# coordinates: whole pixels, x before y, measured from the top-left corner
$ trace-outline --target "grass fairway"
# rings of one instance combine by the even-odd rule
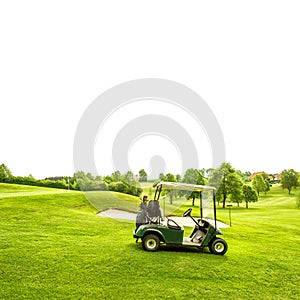
[[[92,196],[103,206],[96,209],[92,207],[80,192],[46,189],[0,184],[0,299],[199,299],[300,299],[299,279],[300,271],[299,251],[300,241],[300,231],[299,227],[300,209],[296,209],[296,196],[287,194],[279,188],[273,188],[268,196],[262,196],[258,203],[250,205],[248,211],[243,207],[232,209],[232,228],[223,229],[224,237],[230,246],[226,255],[221,257],[192,250],[185,250],[166,247],[155,253],[144,252],[140,243],[136,245],[132,235],[134,227],[133,222],[115,220],[97,216],[97,210],[105,205],[99,199],[109,199],[108,194],[103,192]],[[220,209],[218,213],[221,220],[228,221],[228,211]],[[132,205],[139,200],[131,198]]]

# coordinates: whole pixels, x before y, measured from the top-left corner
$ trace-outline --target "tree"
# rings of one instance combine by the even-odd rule
[[[159,179],[162,180],[163,180],[163,179],[165,175],[162,173],[159,174]]]
[[[261,174],[263,178],[266,182],[269,181],[270,181],[269,175],[266,173],[264,172]]]
[[[199,169],[199,171],[203,176],[204,178],[206,173],[206,172],[205,168],[201,168],[203,169]]]
[[[139,172],[139,181],[142,182],[147,182],[147,174],[145,170],[143,169],[142,168]]]
[[[108,176],[104,176],[103,181],[108,184],[111,184],[109,183],[114,182],[112,177],[107,175]]]
[[[216,197],[218,204],[221,200],[223,208],[225,208],[227,198],[230,197],[233,202],[239,202],[242,197],[242,189],[243,183],[241,179],[238,175],[233,167],[228,163],[223,163],[221,166],[213,171],[211,176],[208,181],[208,184],[217,188]]]
[[[246,204],[246,208],[248,208],[248,203],[251,202],[257,202],[258,200],[258,196],[255,190],[249,185],[243,185],[243,194]]]
[[[135,177],[132,171],[129,171],[122,176],[123,181],[129,185],[135,186],[136,184],[136,183]]]
[[[267,183],[266,182],[261,174],[256,174],[253,179],[252,184],[253,189],[257,192],[258,196],[260,195],[260,192],[266,192],[268,189]]]
[[[182,180],[183,183],[205,185],[205,179],[202,172],[201,171],[196,169],[190,168],[191,169],[187,169]],[[184,193],[187,198],[188,199],[192,198],[192,206],[194,206],[194,204],[195,198],[199,198],[200,197],[198,192],[186,192]]]
[[[160,180],[168,182],[176,182],[176,179],[175,175],[171,174],[172,173],[168,173]],[[170,200],[170,204],[173,204],[173,197],[175,196],[175,192],[176,191],[172,190],[165,189],[165,192],[168,193],[169,193]]]
[[[118,171],[113,172],[110,177],[112,178],[110,179],[114,182],[118,182],[121,181],[121,172],[117,170]]]
[[[206,169],[206,173],[207,177],[211,177],[215,169],[211,168],[207,168],[209,169]]]
[[[265,192],[265,196],[267,192],[270,191],[270,186],[269,179],[267,180],[265,180],[266,187]]]
[[[250,182],[250,178],[249,178],[251,174],[251,172],[249,171],[243,172],[239,170],[236,171],[243,181],[244,182]]]
[[[167,173],[162,179],[163,181],[170,182],[176,182],[176,178],[175,175],[171,174],[172,173]]]
[[[86,176],[89,180],[94,181],[95,179],[93,175],[89,172],[89,173],[86,174]]]
[[[281,178],[282,188],[285,189],[285,188],[288,189],[289,193],[290,194],[293,187],[295,188],[298,186],[298,182],[299,176],[297,172],[292,169],[288,169],[290,170],[283,170],[281,174]]]
[[[182,180],[183,183],[195,184],[199,184],[201,185],[205,184],[205,180],[203,175],[200,171],[196,169],[190,168],[191,169],[187,169]]]
[[[13,177],[11,172],[8,167],[4,164],[1,164],[0,167],[0,182],[9,182],[12,178]]]

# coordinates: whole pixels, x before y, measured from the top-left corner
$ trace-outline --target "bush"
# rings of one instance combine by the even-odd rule
[[[107,190],[116,192],[125,193],[136,196],[140,196],[143,190],[140,188],[135,186],[136,183],[128,184],[123,181],[112,181],[112,176],[104,176],[103,181],[101,176],[94,177],[89,173],[86,174],[82,171],[78,171],[72,177],[64,176],[49,177],[45,179],[41,180],[37,180],[31,175],[26,177],[18,176],[13,176],[4,178],[4,174],[2,180],[10,183],[53,188],[66,189],[86,191],[107,191]],[[4,171],[0,174],[4,173]]]
[[[126,192],[127,188],[127,185],[125,183],[121,182],[111,182],[112,183],[109,183],[108,188],[111,192],[112,191],[123,193]]]
[[[140,196],[143,191],[141,188],[127,184],[123,182],[110,182],[108,186],[109,191],[113,191],[123,193],[129,194],[135,196]]]

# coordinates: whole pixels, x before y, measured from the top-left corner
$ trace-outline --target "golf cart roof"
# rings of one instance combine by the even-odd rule
[[[215,191],[216,189],[215,187],[202,185],[198,185],[185,183],[173,182],[165,182],[161,181],[163,182],[159,182],[153,186],[157,188],[161,186],[162,188],[179,190],[196,191],[194,192],[201,191]]]

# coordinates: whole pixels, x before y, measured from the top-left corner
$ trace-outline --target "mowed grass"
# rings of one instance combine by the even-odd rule
[[[104,209],[111,208],[116,208],[128,211],[135,212],[138,210],[138,206],[141,200],[137,197],[134,196],[121,193],[113,192],[97,191],[99,192],[85,192],[84,195],[93,207],[99,211],[106,210]]]
[[[5,197],[7,186],[0,184],[0,299],[199,299],[300,299],[299,283],[300,263],[299,259],[300,233],[299,224],[300,210],[296,208],[296,195],[289,195],[278,188],[273,188],[268,196],[262,196],[258,203],[251,204],[249,209],[232,207],[232,228],[222,229],[229,248],[225,256],[217,256],[188,249],[162,247],[160,251],[153,253],[143,251],[140,243],[136,244],[132,236],[135,222],[115,220],[97,216],[97,211],[108,206],[115,207],[122,196],[112,197],[104,192],[92,195],[97,201],[97,208],[91,206],[82,193],[51,189],[53,193],[37,194],[35,189],[32,195],[25,194],[13,197]],[[219,209],[218,214],[223,221],[228,222],[228,210]],[[28,187],[10,185],[10,192],[16,193]],[[130,197],[128,202],[134,205],[138,205],[139,199]],[[107,199],[117,202],[104,204]]]
[[[61,193],[65,193],[67,191],[60,189],[46,188],[40,187],[23,185],[13,184],[5,184],[1,183],[0,186],[0,198],[15,197],[31,195],[53,194]]]

